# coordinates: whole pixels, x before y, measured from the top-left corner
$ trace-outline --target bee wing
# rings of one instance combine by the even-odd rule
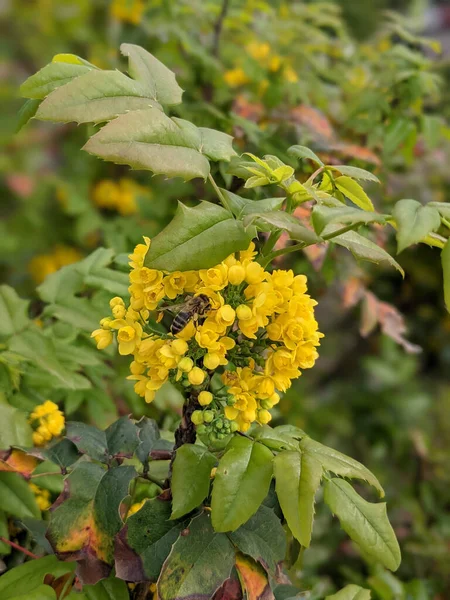
[[[167,311],[172,313],[175,314],[179,313],[186,305],[187,304],[183,302],[183,303],[174,304],[174,305],[158,307],[156,311],[161,312]]]

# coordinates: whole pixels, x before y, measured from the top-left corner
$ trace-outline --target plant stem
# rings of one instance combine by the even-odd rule
[[[0,541],[3,542],[8,545],[15,549],[20,551],[26,555],[34,559],[38,559],[40,557],[35,554],[24,548],[18,544],[7,539],[2,536],[0,536]]]
[[[29,479],[33,479],[45,476],[49,476],[62,475],[62,473],[60,472],[43,472],[45,473],[40,473],[33,475],[30,476]]]
[[[222,204],[228,211],[232,212],[230,208],[229,204],[227,200],[217,185],[214,179],[211,174],[212,173],[209,173],[208,178],[218,197]]]
[[[222,31],[223,27],[223,23],[228,11],[229,5],[229,0],[223,0],[220,14],[216,23],[214,27],[214,35],[212,51],[213,56],[217,58],[219,55],[220,38]]]
[[[67,580],[65,583],[63,588],[60,594],[59,598],[62,600],[66,597],[68,589],[72,586],[73,583],[75,578],[75,573],[73,573]]]
[[[194,392],[186,399],[183,405],[181,422],[175,432],[175,444],[171,461],[170,463],[168,477],[165,483],[165,487],[170,487],[170,482],[172,474],[173,464],[176,457],[176,450],[184,444],[194,444],[196,440],[196,429],[194,424],[192,423],[191,416],[194,411],[200,408],[200,404],[198,402],[198,392]]]
[[[323,241],[327,241],[347,232],[354,229],[360,224],[352,224],[347,226],[333,232],[329,234],[322,236]]]

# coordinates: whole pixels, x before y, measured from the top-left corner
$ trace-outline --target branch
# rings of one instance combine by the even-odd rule
[[[39,559],[40,557],[19,545],[14,542],[11,541],[2,536],[0,536],[0,541],[6,544],[15,549],[20,551],[26,555],[34,559]]]
[[[214,33],[212,51],[213,56],[217,58],[219,57],[219,53],[220,39],[223,27],[223,23],[228,11],[229,7],[229,0],[223,0],[222,5],[221,11],[219,15],[218,19],[214,27]]]

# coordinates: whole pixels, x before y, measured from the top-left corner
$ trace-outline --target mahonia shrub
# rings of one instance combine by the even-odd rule
[[[114,342],[120,354],[131,357],[130,374],[136,393],[151,404],[157,391],[169,382],[183,390],[182,417],[174,434],[147,417],[123,416],[104,430],[85,423],[68,421],[50,399],[33,410],[28,422],[11,406],[2,411],[6,419],[17,425],[1,457],[0,483],[23,495],[25,508],[19,516],[48,555],[13,569],[0,580],[0,593],[9,593],[28,572],[35,572],[33,594],[52,594],[44,576],[64,577],[63,592],[83,586],[87,596],[101,590],[116,598],[143,598],[155,592],[160,600],[195,598],[286,598],[300,591],[289,582],[288,569],[312,540],[316,494],[323,483],[323,499],[369,563],[395,571],[401,562],[400,549],[383,503],[367,501],[347,480],[367,481],[383,498],[385,492],[375,475],[357,461],[314,440],[294,425],[269,426],[271,410],[302,371],[314,365],[321,336],[314,315],[315,302],[307,293],[306,276],[270,266],[276,258],[312,246],[343,247],[361,259],[403,269],[385,249],[370,239],[372,225],[396,228],[398,252],[420,242],[441,249],[445,294],[449,298],[450,247],[445,227],[449,205],[436,202],[423,206],[412,198],[398,201],[390,214],[380,214],[360,182],[379,183],[374,174],[356,166],[327,164],[309,148],[297,144],[287,150],[288,165],[276,156],[236,155],[230,135],[167,115],[172,105],[180,104],[182,92],[172,72],[144,49],[128,43],[120,48],[129,61],[128,74],[100,69],[77,56],[61,54],[21,86],[28,100],[21,115],[22,125],[32,118],[48,121],[99,124],[83,149],[99,158],[170,177],[205,180],[217,197],[190,208],[181,202],[172,222],[151,240],[145,237],[130,256],[130,277],[107,268],[112,256],[101,248],[81,262],[77,272],[65,266],[64,279],[42,287],[55,315],[68,315],[57,304],[66,285],[85,293],[85,286],[102,284],[111,296],[110,311],[92,335],[101,351]],[[5,342],[26,331],[28,344],[43,337],[25,316],[26,308],[9,288],[1,292],[8,314]],[[57,496],[43,525],[39,517],[52,498],[40,490],[38,477],[52,474],[59,483],[51,493]],[[96,202],[119,208],[123,185],[120,189],[98,188]],[[336,598],[368,598],[368,591],[349,585]],[[316,169],[308,179],[296,176],[296,161],[309,161]],[[218,171],[226,182],[237,182],[233,192],[216,184]],[[64,377],[54,357],[48,372]],[[303,220],[292,214],[300,204],[307,210]],[[69,382],[87,385],[79,372]],[[282,235],[295,243],[277,246]],[[7,347],[25,352],[27,343]],[[13,502],[8,505],[8,514],[18,515]]]

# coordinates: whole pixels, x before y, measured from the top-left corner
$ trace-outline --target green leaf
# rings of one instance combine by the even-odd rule
[[[450,241],[447,241],[441,253],[441,258],[443,273],[444,295],[445,303],[448,311],[450,312]]]
[[[259,229],[266,230],[280,229],[286,231],[291,239],[306,242],[306,244],[314,244],[323,241],[311,230],[302,225],[297,218],[283,211],[275,211],[262,214],[251,214],[244,218],[244,224],[247,228],[251,224],[255,224]]]
[[[380,183],[379,179],[372,173],[364,169],[358,167],[343,165],[327,165],[327,168],[333,170],[340,172],[342,175],[346,175],[355,179],[370,181],[377,183]]]
[[[231,541],[241,552],[250,556],[268,570],[275,576],[277,567],[285,559],[286,549],[286,536],[280,521],[272,509],[261,505],[256,514],[235,531],[228,534]]]
[[[437,209],[441,216],[447,219],[450,219],[450,203],[442,202],[429,202],[426,206],[430,207],[435,208]]]
[[[35,116],[41,102],[40,100],[33,99],[29,99],[24,102],[18,113],[16,127],[16,134]]]
[[[28,423],[26,414],[22,411],[15,408],[7,404],[0,404],[0,421],[1,425],[0,430],[0,449],[6,449],[12,446],[32,446],[32,429]]]
[[[334,182],[338,190],[360,208],[369,211],[374,211],[374,207],[372,202],[363,189],[358,183],[348,176],[341,176],[336,178]]]
[[[0,511],[0,536],[8,540],[10,537],[8,523],[8,518],[6,514],[2,511]],[[12,548],[6,542],[0,541],[0,556],[5,556],[11,554]]]
[[[312,455],[298,451],[285,451],[278,454],[274,460],[274,472],[276,483],[276,491],[280,505],[288,525],[296,539],[305,547],[309,547],[311,538],[314,516],[314,505],[316,492],[320,485],[322,474],[322,467],[319,461]]]
[[[329,241],[344,247],[351,252],[355,257],[375,263],[386,262],[395,268],[404,276],[404,271],[394,258],[383,249],[363,236],[353,231],[349,231],[338,236],[334,237]],[[338,229],[337,225],[335,231]]]
[[[303,452],[317,459],[324,469],[338,475],[348,478],[357,478],[365,481],[376,488],[382,498],[384,495],[384,490],[377,478],[372,472],[359,462],[348,456],[334,449],[324,445],[314,440],[306,435],[300,442],[300,447]]]
[[[64,85],[76,78],[89,72],[94,69],[97,70],[95,66],[78,58],[78,62],[63,62],[59,61],[50,63],[29,78],[21,85],[20,90],[21,95],[26,98],[42,100],[49,94],[59,87]],[[74,55],[65,55],[69,57]]]
[[[419,242],[430,233],[437,230],[440,226],[441,222],[440,215],[437,208],[427,205],[423,206],[417,201],[410,199],[404,199],[397,202],[393,210],[393,216],[397,224],[397,233],[398,253],[402,252],[407,247]]]
[[[11,600],[57,600],[56,592],[53,588],[48,585],[42,585],[23,594],[15,595],[9,599]]]
[[[111,576],[107,579],[104,579],[92,586],[91,585],[83,586],[83,594],[87,600],[129,600],[130,596],[126,582],[116,577]]]
[[[41,519],[28,517],[21,519],[21,522],[25,528],[29,531],[32,537],[37,544],[39,546],[44,550],[46,554],[53,554],[53,550],[51,546],[46,537],[47,530],[48,526],[48,522]]]
[[[391,122],[385,131],[383,141],[383,153],[388,156],[394,153],[415,129],[415,125],[411,120],[404,118],[399,118]]]
[[[6,285],[0,285],[0,336],[9,337],[17,333],[26,328],[29,323],[28,314],[28,308],[29,302],[21,299],[17,294],[14,289]]]
[[[120,504],[128,494],[130,481],[138,475],[132,466],[113,467],[108,470],[96,463],[80,461],[66,479],[63,501],[58,504],[52,513],[47,536],[56,552],[65,557],[68,553],[79,558],[80,575],[85,583],[94,584],[100,579],[106,576],[110,570],[107,565],[112,565],[114,549],[114,538],[123,525],[119,512]],[[84,560],[87,554],[90,561]]]
[[[40,517],[40,511],[35,501],[35,497],[28,484],[23,478],[16,473],[10,472],[0,472],[0,509],[6,513],[19,518],[32,517]]]
[[[123,416],[110,425],[105,431],[105,433],[109,455],[115,457],[128,458],[132,457],[139,444],[138,431],[134,422],[127,416]]]
[[[125,526],[116,537],[115,550],[115,567],[117,576],[128,581],[140,581],[144,579],[157,580],[164,562],[169,554],[173,545],[186,525],[186,521],[170,521],[171,507],[170,502],[162,500],[156,497],[146,501],[140,510],[127,519]]]
[[[205,202],[201,202],[198,206],[191,208],[179,203],[177,211],[172,221],[153,239],[145,261],[146,266],[152,268],[171,271],[209,268],[218,264],[233,252],[247,249],[251,239],[245,231],[242,222],[235,220],[229,212],[220,206]]]
[[[192,444],[185,444],[177,450],[173,468],[171,487],[173,499],[172,504],[172,512],[171,519],[176,519],[185,515],[200,505],[209,493],[211,470],[216,462],[216,457],[212,454],[204,447]]]
[[[131,77],[142,85],[146,90],[151,98],[164,105],[173,105],[181,103],[183,91],[176,81],[175,74],[151,54],[141,47],[136,45],[124,43],[120,46],[121,53],[129,58],[129,66],[128,70]]]
[[[36,119],[55,122],[100,123],[108,121],[128,111],[135,111],[152,107],[154,111],[159,111],[160,105],[155,99],[151,98],[145,86],[118,71],[108,70],[96,70],[87,72],[54,91],[43,100],[36,114]]]
[[[139,445],[136,450],[136,457],[144,464],[148,463],[149,454],[155,444],[160,438],[160,433],[157,424],[154,420],[144,416],[141,420],[136,423],[138,430]]]
[[[213,526],[216,531],[233,531],[243,524],[255,513],[267,494],[272,476],[272,452],[261,444],[240,436],[234,436],[230,442],[224,455],[220,460],[214,480],[211,505]]]
[[[108,450],[106,436],[105,432],[100,430],[94,426],[79,422],[66,422],[66,438],[75,444],[75,445],[82,454],[86,454],[90,457],[101,462],[108,462]]]
[[[160,600],[179,600],[189,598],[212,598],[215,592],[230,575],[234,565],[235,553],[231,543],[225,534],[215,533],[212,527],[209,515],[203,513],[190,522],[187,534],[179,537],[163,566],[158,583],[158,592]]]
[[[272,450],[280,451],[283,450],[298,450],[298,442],[288,435],[286,435],[267,425],[263,425],[251,431],[254,439],[260,442]]]
[[[53,554],[42,558],[26,562],[4,573],[0,579],[0,597],[4,600],[10,600],[16,596],[22,594],[26,597],[26,594],[43,584],[45,575],[50,574],[57,578],[75,570],[75,562],[60,562]]]
[[[353,584],[349,584],[342,589],[336,593],[331,595],[326,596],[326,600],[370,600],[371,596],[370,590],[362,588],[360,586]]]
[[[237,155],[232,146],[233,137],[225,133],[213,129],[202,127],[198,127],[201,135],[201,144],[200,151],[211,160],[216,161],[222,161],[229,162],[232,157]]]
[[[320,235],[325,231],[325,235],[327,233],[326,229],[328,224],[337,223],[344,225],[357,224],[366,224],[372,222],[384,223],[386,218],[376,213],[348,207],[330,207],[322,205],[316,205],[312,212],[312,223],[317,234]]]
[[[304,146],[298,145],[292,145],[287,151],[288,155],[294,156],[300,159],[309,159],[321,166],[324,166],[324,164],[321,160],[313,151],[308,148]]]
[[[255,213],[261,213],[273,211],[279,209],[282,205],[285,199],[286,198],[269,198],[258,200],[254,200],[241,197],[225,189],[221,188],[221,192],[226,198],[229,206],[234,215],[238,218]]]
[[[358,544],[363,552],[389,569],[394,571],[399,567],[401,560],[400,549],[394,532],[387,516],[385,503],[371,504],[356,493],[350,484],[342,479],[335,478],[326,482],[324,489],[324,499],[332,511],[339,519],[342,527],[354,542]]]
[[[205,179],[209,173],[209,163],[206,157],[201,154],[201,131],[191,123],[182,119],[168,117],[156,108],[149,108],[145,110],[137,110],[121,115],[106,125],[96,134],[89,139],[83,149],[100,158],[120,164],[126,164],[136,169],[150,170],[156,174],[163,174],[169,177],[182,177],[185,181],[198,177]]]

